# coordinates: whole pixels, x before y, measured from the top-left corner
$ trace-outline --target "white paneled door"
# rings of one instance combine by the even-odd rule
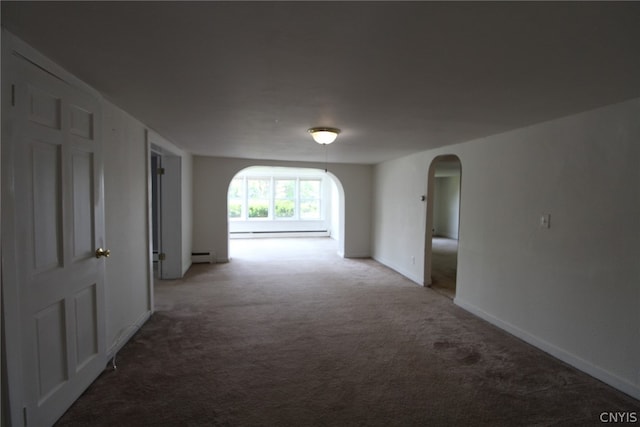
[[[100,100],[94,95],[76,88],[41,67],[14,55],[12,59],[15,65],[12,82],[11,141],[13,164],[13,196],[15,240],[15,278],[19,311],[22,370],[22,387],[12,389],[22,393],[22,414],[12,414],[12,419],[23,418],[20,423],[29,426],[45,426],[53,424],[104,368],[106,363],[105,336],[104,270],[107,254],[96,250],[105,249],[104,234],[103,177],[100,136]]]

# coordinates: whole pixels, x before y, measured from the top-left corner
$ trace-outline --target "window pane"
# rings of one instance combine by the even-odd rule
[[[228,194],[228,218],[242,218],[242,209],[244,189],[244,178],[234,178],[231,182],[229,187]]]
[[[309,201],[301,202],[300,206],[300,210],[301,214],[300,215],[301,219],[320,219],[320,203],[319,199],[314,201]]]
[[[241,217],[242,209],[242,203],[239,201],[229,201],[228,206],[228,217],[231,218],[239,218]]]
[[[320,180],[300,180],[300,198],[304,200],[307,199],[320,199]]]
[[[267,218],[269,211],[269,205],[268,201],[260,200],[249,200],[249,218]]]
[[[293,218],[295,215],[295,185],[296,181],[292,179],[279,179],[275,181],[275,214],[276,218]]]
[[[277,218],[293,218],[295,213],[295,202],[291,200],[276,200],[275,205],[275,214]]]
[[[258,178],[249,178],[247,181],[248,203],[248,218],[265,218],[269,217],[270,181],[270,179]]]
[[[247,179],[248,193],[248,199],[259,199],[268,200],[270,195],[270,179]]]
[[[230,198],[234,198],[239,199],[243,197],[243,179],[241,178],[236,178],[231,181],[231,183],[229,187],[228,197]]]
[[[321,218],[320,208],[321,182],[320,180],[312,180],[300,180],[300,219],[308,220]]]
[[[295,200],[295,180],[275,180],[276,191],[275,198],[280,199]]]

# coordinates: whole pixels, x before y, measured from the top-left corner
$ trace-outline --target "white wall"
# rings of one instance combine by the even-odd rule
[[[111,251],[111,255],[105,264],[106,272],[105,282],[107,327],[107,349],[110,351],[121,344],[149,314],[151,309],[150,303],[147,244],[148,234],[148,214],[146,210],[147,187],[146,166],[146,129],[141,123],[109,102],[103,101],[103,136],[105,204],[105,244]]]
[[[640,227],[640,98],[626,102],[471,142],[429,151],[380,164],[374,170],[374,188],[373,257],[420,283],[423,273],[425,206],[418,202],[419,195],[426,193],[427,171],[430,163],[438,154],[457,154],[463,163],[456,303],[577,367],[640,399],[640,264],[637,259]],[[551,214],[551,228],[541,228],[538,221],[543,213]]]
[[[420,200],[422,195],[427,196],[427,180],[429,161],[432,157],[420,152],[419,154],[382,163],[376,166],[374,170],[372,245],[372,255],[375,259],[401,273],[416,282],[422,284],[424,265],[424,252],[426,225],[426,202]]]
[[[315,163],[271,161],[194,156],[193,169],[193,190],[195,195],[193,202],[193,252],[215,251],[217,262],[228,261],[227,193],[230,181],[239,171],[247,167],[257,165],[311,168],[324,169],[324,165]],[[333,174],[341,181],[345,196],[344,257],[369,257],[370,243],[371,183],[372,167],[367,165],[329,164],[329,173]]]
[[[191,265],[191,255],[193,243],[193,156],[189,153],[183,151],[182,154],[182,238],[182,258],[183,276]]]
[[[340,201],[340,195],[336,184],[334,180],[330,180],[329,184],[331,188],[330,195],[331,195],[330,226],[330,236],[336,240],[340,240],[341,236],[340,219],[340,211],[339,207]]]
[[[105,239],[107,247],[111,250],[111,255],[106,264],[106,320],[107,348],[110,353],[117,350],[146,319],[152,311],[152,288],[149,267],[149,219],[147,203],[147,130],[144,124],[109,102],[103,101],[103,146],[105,190]],[[185,272],[191,262],[191,196],[192,192],[191,171],[191,157],[160,136],[152,132],[153,142],[182,156],[182,224],[183,230],[182,247],[183,267]]]

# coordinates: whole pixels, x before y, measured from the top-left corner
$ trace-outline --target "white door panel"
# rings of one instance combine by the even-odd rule
[[[94,190],[93,175],[93,154],[74,150],[71,154],[71,169],[73,216],[73,248],[72,252],[73,260],[76,261],[86,258],[91,258],[95,251],[93,209]]]
[[[33,231],[33,265],[34,273],[42,273],[62,266],[62,223],[60,179],[61,173],[61,144],[43,142],[36,140],[30,140],[31,167],[33,171],[31,178],[31,203]]]
[[[182,253],[181,249],[182,235],[181,218],[182,214],[181,195],[181,158],[177,156],[166,155],[162,157],[162,166],[164,169],[164,173],[161,177],[160,191],[161,193],[160,199],[161,252],[165,254],[165,259],[160,262],[160,278],[165,279],[177,279],[182,277]]]
[[[21,328],[21,352],[23,367],[23,397],[27,426],[45,426],[53,424],[105,367],[104,258],[96,259],[95,250],[104,246],[103,186],[100,135],[100,103],[96,98],[75,88],[28,62],[14,57],[17,77],[13,83],[15,90],[15,104],[11,113],[12,139],[6,143],[12,144],[14,193],[15,258]]]

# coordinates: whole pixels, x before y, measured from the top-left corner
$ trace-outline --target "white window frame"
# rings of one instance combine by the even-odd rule
[[[299,221],[321,221],[325,220],[325,214],[323,209],[324,203],[324,191],[325,179],[321,176],[309,176],[293,175],[289,176],[283,175],[275,175],[267,176],[263,174],[257,175],[248,174],[244,175],[236,176],[232,179],[242,179],[241,216],[234,218],[229,217],[229,212],[228,208],[230,199],[227,193],[227,219],[230,221]],[[259,180],[269,180],[269,209],[267,217],[257,218],[249,218],[249,205],[248,182],[250,179]],[[278,180],[284,180],[295,181],[294,212],[294,216],[287,218],[280,218],[275,215],[275,203],[276,199],[275,182]],[[319,182],[319,191],[318,195],[319,207],[319,218],[301,218],[301,208],[300,181],[315,181]]]

